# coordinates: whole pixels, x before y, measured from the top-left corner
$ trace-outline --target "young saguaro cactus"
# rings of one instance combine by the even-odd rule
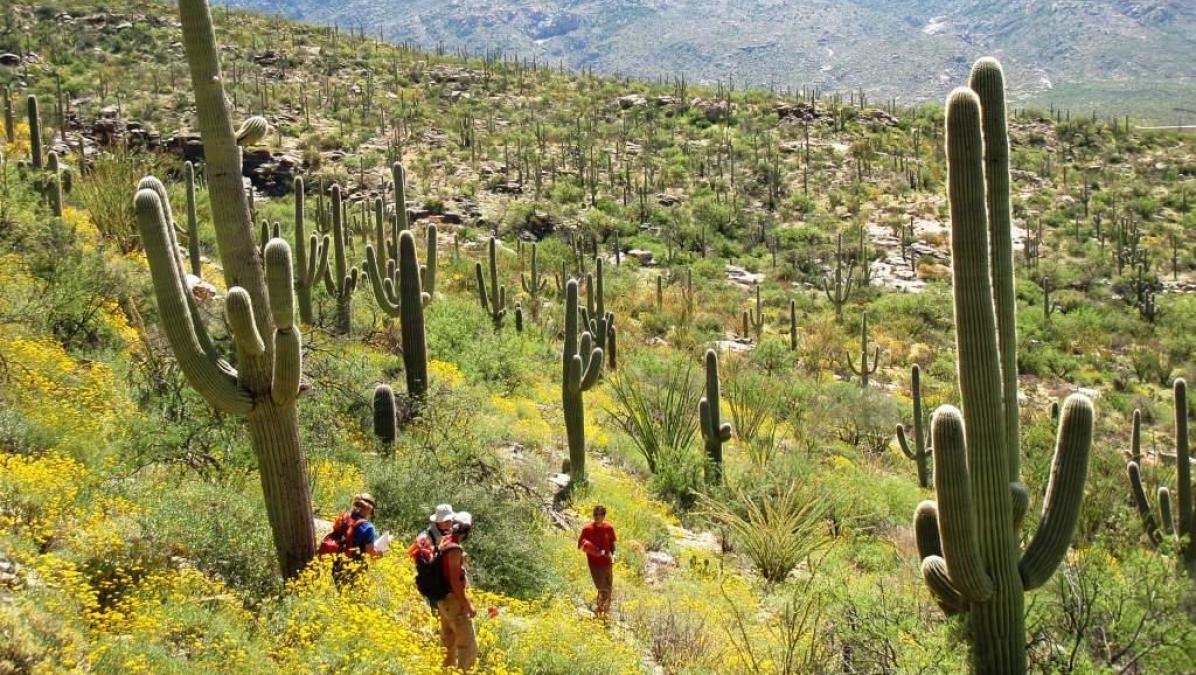
[[[35,95],[28,95],[26,103],[26,108],[30,137],[30,156],[32,169],[39,171],[44,168],[44,160],[38,99]]]
[[[202,265],[199,242],[199,238],[195,180],[196,178],[194,165],[189,161],[184,164],[188,249],[188,256],[191,272],[196,277],[202,277]]]
[[[490,237],[488,245],[488,264],[490,283],[488,291],[481,261],[475,263],[475,270],[478,290],[482,308],[490,315],[496,330],[500,328],[506,312],[506,290],[504,285],[500,285],[498,278],[497,255],[497,241],[496,237]]]
[[[333,264],[325,268],[324,279],[326,290],[336,301],[336,333],[346,335],[351,331],[352,295],[356,288],[360,274],[357,268],[348,266],[345,248],[347,234],[344,225],[344,211],[340,185],[334,184],[331,189],[331,201]]]
[[[1180,546],[1180,567],[1189,578],[1196,579],[1196,530],[1194,526],[1193,499],[1191,477],[1191,453],[1187,419],[1188,414],[1186,381],[1179,377],[1174,383],[1175,443],[1177,466],[1177,489],[1178,523],[1172,518],[1171,493],[1165,485],[1158,488],[1158,498],[1160,515],[1163,528],[1161,532],[1143,486],[1140,467],[1140,412],[1135,410],[1132,440],[1132,460],[1126,465],[1135,504],[1143,522],[1145,530],[1153,545],[1157,546],[1162,543],[1165,535],[1175,534]]]
[[[192,77],[200,132],[203,140],[213,221],[227,285],[226,314],[233,333],[238,365],[235,370],[219,357],[185,286],[174,233],[175,227],[162,184],[149,178],[136,193],[135,206],[140,232],[147,255],[164,332],[187,380],[212,405],[223,412],[246,416],[261,480],[269,525],[283,576],[295,577],[315,554],[315,538],[307,465],[300,441],[297,420],[297,401],[301,387],[301,335],[294,322],[290,251],[286,243],[278,239],[267,246],[264,261],[254,239],[253,225],[241,182],[241,159],[225,100],[210,12],[206,0],[179,0],[184,46]]]
[[[705,395],[699,400],[699,424],[704,443],[706,459],[706,478],[708,483],[721,484],[723,475],[723,463],[722,444],[730,440],[733,431],[730,423],[721,423],[720,410],[721,398],[717,351],[708,348],[704,358],[706,381]]]
[[[44,189],[46,201],[55,217],[62,218],[63,214],[63,193],[61,177],[62,171],[59,162],[58,154],[54,151],[50,151],[47,155],[46,164],[48,174],[44,179]]]
[[[790,351],[797,351],[799,342],[798,338],[796,301],[792,299],[789,302],[789,337]]]
[[[924,488],[931,488],[931,479],[930,460],[932,453],[926,442],[926,436],[924,432],[924,419],[920,380],[920,365],[914,364],[911,369],[911,391],[913,403],[913,422],[914,444],[911,449],[903,424],[896,425],[896,436],[900,449],[905,456],[916,463],[919,487]]]
[[[382,444],[387,447],[391,446],[397,438],[396,402],[393,390],[389,385],[379,384],[375,389],[373,400],[373,425],[375,435]]]
[[[869,376],[878,370],[880,354],[880,347],[875,348],[871,365],[869,365],[868,356],[868,316],[865,312],[862,317],[861,336],[861,359],[859,367],[856,366],[850,351],[847,355],[849,368],[853,374],[860,378],[861,387],[867,389],[869,385]]]
[[[932,430],[936,500],[919,504],[914,520],[925,581],[945,611],[966,613],[972,673],[1014,675],[1026,673],[1024,592],[1044,585],[1068,550],[1081,506],[1093,429],[1093,408],[1086,396],[1072,395],[1064,403],[1051,472],[1038,529],[1023,552],[1019,552],[1019,531],[1030,498],[1018,472],[1017,393],[1011,233],[1009,213],[1009,177],[1003,75],[997,61],[984,58],[973,67],[970,88],[956,89],[947,100],[946,125],[954,307],[961,410],[944,405],[933,414]]]
[[[755,290],[755,308],[747,310],[746,316],[748,325],[754,334],[758,343],[762,338],[762,333],[765,322],[763,313],[760,287],[757,283]],[[745,329],[745,337],[747,330]]]
[[[571,484],[580,484],[586,482],[585,459],[584,405],[582,394],[590,389],[598,382],[603,367],[604,355],[602,348],[593,346],[593,338],[588,331],[579,333],[578,287],[576,280],[571,279],[566,282],[564,346],[562,356],[562,400],[568,441],[571,477]]]
[[[11,144],[15,142],[15,119],[11,96],[10,86],[6,85],[3,90],[4,104],[3,102],[4,111],[5,137],[7,142]]]

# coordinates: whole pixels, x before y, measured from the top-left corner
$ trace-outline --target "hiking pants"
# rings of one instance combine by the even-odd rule
[[[589,568],[593,582],[598,592],[597,600],[595,610],[596,614],[603,615],[608,613],[610,608],[613,585],[613,565],[605,565],[601,566],[591,565]]]
[[[467,671],[475,662],[477,657],[477,647],[472,620],[467,614],[464,607],[458,598],[451,594],[437,602],[440,624],[441,643],[445,650],[444,666],[449,667],[455,666]]]

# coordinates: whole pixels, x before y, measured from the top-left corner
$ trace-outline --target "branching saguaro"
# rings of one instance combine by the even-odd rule
[[[1084,395],[1071,395],[1064,405],[1039,527],[1023,552],[1019,550],[1019,532],[1030,498],[1020,480],[1014,295],[1008,159],[1003,74],[997,61],[983,58],[972,69],[970,88],[955,89],[947,101],[946,130],[956,344],[962,409],[940,406],[931,421],[936,500],[919,504],[914,521],[924,580],[947,613],[966,613],[972,673],[1011,675],[1026,673],[1025,592],[1042,586],[1051,577],[1070,545],[1082,501],[1094,424],[1093,406]]]
[[[225,101],[210,12],[206,0],[181,0],[179,4],[184,44],[192,78],[201,133],[203,139],[210,199],[217,239],[229,291],[225,303],[226,316],[234,338],[238,366],[236,370],[218,356],[183,281],[183,268],[176,251],[175,222],[161,182],[150,177],[142,182],[134,200],[139,227],[148,258],[163,329],[187,379],[211,405],[224,412],[246,416],[259,470],[270,527],[283,576],[296,576],[315,554],[315,537],[306,459],[300,444],[296,406],[301,384],[301,335],[295,320],[290,248],[281,238],[269,241],[263,259],[254,238],[248,202],[241,185],[241,156]]]
[[[569,449],[570,471],[570,485],[586,483],[584,413],[583,393],[593,387],[598,381],[602,371],[604,356],[603,349],[594,346],[594,340],[589,331],[579,332],[578,286],[576,280],[570,279],[566,284],[565,291],[564,344],[562,356],[562,401]]]
[[[916,463],[919,488],[931,488],[931,470],[930,461],[932,453],[924,431],[924,417],[920,378],[920,365],[914,364],[911,369],[911,392],[913,404],[913,432],[914,436],[912,448],[903,425],[898,424],[896,428],[896,436],[901,452],[909,459]]]

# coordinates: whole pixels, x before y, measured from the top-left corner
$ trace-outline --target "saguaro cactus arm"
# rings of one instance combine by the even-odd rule
[[[249,393],[240,389],[236,371],[226,363],[215,359],[202,345],[207,340],[206,330],[192,310],[179,265],[177,250],[173,242],[172,226],[167,219],[158,193],[150,188],[143,188],[136,194],[135,205],[142,241],[145,248],[163,328],[186,379],[211,405],[224,412],[235,414],[247,414],[254,404]]]

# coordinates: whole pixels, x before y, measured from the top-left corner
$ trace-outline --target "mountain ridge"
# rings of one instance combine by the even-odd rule
[[[992,54],[1002,58],[1011,73],[1011,91],[1014,102],[1098,110],[1159,121],[1173,119],[1172,109],[1196,98],[1196,70],[1188,56],[1196,52],[1196,8],[1177,0],[1016,0],[1006,3],[891,0],[764,0],[701,2],[694,0],[542,0],[533,3],[414,0],[395,13],[384,0],[349,0],[331,5],[313,0],[232,0],[229,4],[306,21],[359,28],[395,41],[473,51],[500,49],[523,56],[562,61],[570,67],[644,78],[684,74],[696,83],[732,80],[739,86],[818,87],[824,90],[864,90],[874,98],[892,98],[904,104],[938,101],[977,56]]]

